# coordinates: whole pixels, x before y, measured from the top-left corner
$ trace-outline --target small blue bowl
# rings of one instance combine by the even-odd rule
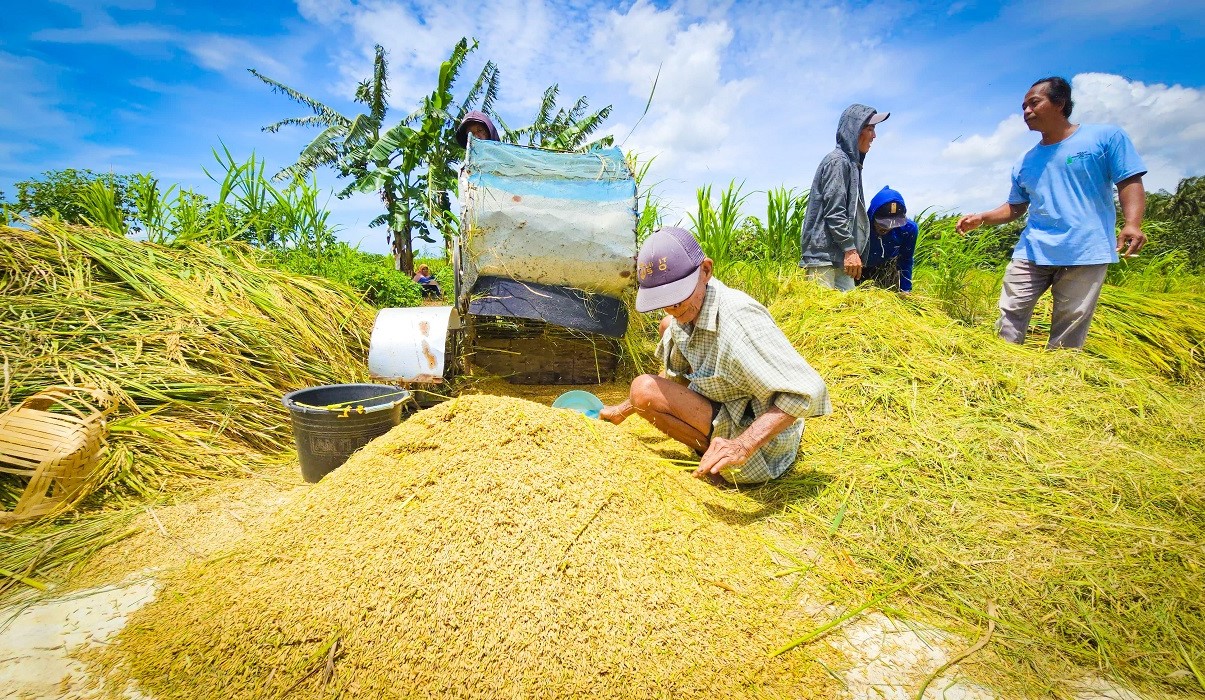
[[[571,390],[560,395],[551,405],[555,408],[565,408],[577,411],[593,419],[599,418],[600,412],[604,405],[602,401],[590,392],[579,390]]]

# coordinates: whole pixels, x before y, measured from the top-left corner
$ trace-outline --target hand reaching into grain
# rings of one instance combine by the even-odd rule
[[[702,457],[699,466],[692,475],[697,478],[701,478],[710,474],[717,475],[727,469],[738,467],[748,461],[753,452],[739,439],[728,439],[717,437],[713,437],[708,448]]]

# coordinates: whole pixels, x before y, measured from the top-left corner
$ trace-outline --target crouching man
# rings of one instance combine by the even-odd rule
[[[763,306],[739,290],[731,289],[712,276],[713,265],[691,233],[679,227],[665,227],[652,234],[640,249],[637,266],[638,284],[636,307],[641,313],[662,309],[669,315],[656,353],[666,368],[662,376],[642,375],[632,381],[628,401],[604,408],[599,416],[617,425],[635,412],[670,437],[694,449],[702,457],[694,476],[720,475],[734,483],[760,483],[778,477],[792,466],[798,451],[806,417],[826,415],[832,411],[825,384],[816,371],[800,356]]]

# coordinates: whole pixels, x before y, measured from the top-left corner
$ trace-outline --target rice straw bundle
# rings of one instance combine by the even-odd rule
[[[372,314],[345,291],[313,278],[294,277],[257,265],[250,253],[226,252],[197,244],[171,248],[136,242],[111,233],[39,220],[35,229],[4,228],[0,235],[0,335],[13,340],[4,346],[4,381],[0,394],[0,409],[50,384],[95,384],[116,397],[120,408],[110,426],[114,445],[107,469],[125,490],[153,494],[168,477],[244,473],[261,459],[260,453],[290,449],[288,418],[278,399],[284,392],[309,385],[363,380]]]
[[[373,314],[348,291],[315,278],[294,277],[257,264],[252,250],[235,247],[223,251],[195,243],[171,248],[134,241],[112,233],[37,219],[33,228],[0,228],[0,375],[0,412],[44,388],[58,384],[95,385],[114,397],[118,405],[109,422],[109,449],[96,470],[102,489],[85,503],[110,507],[171,491],[187,479],[245,475],[293,459],[288,416],[278,398],[289,390],[314,385],[362,381]],[[73,563],[80,551],[67,527],[89,532],[113,518],[100,517],[95,525],[84,518],[32,525],[0,541],[0,567],[29,579],[57,563]],[[11,508],[25,486],[17,478],[0,478],[0,508]],[[0,594],[17,586],[17,578],[0,576]]]

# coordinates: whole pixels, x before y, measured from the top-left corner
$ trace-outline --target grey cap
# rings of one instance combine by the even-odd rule
[[[651,234],[640,249],[637,260],[638,287],[635,305],[638,312],[646,312],[675,305],[683,301],[692,294],[699,278],[701,266],[705,256],[698,242],[690,232],[680,227],[664,227]]]

